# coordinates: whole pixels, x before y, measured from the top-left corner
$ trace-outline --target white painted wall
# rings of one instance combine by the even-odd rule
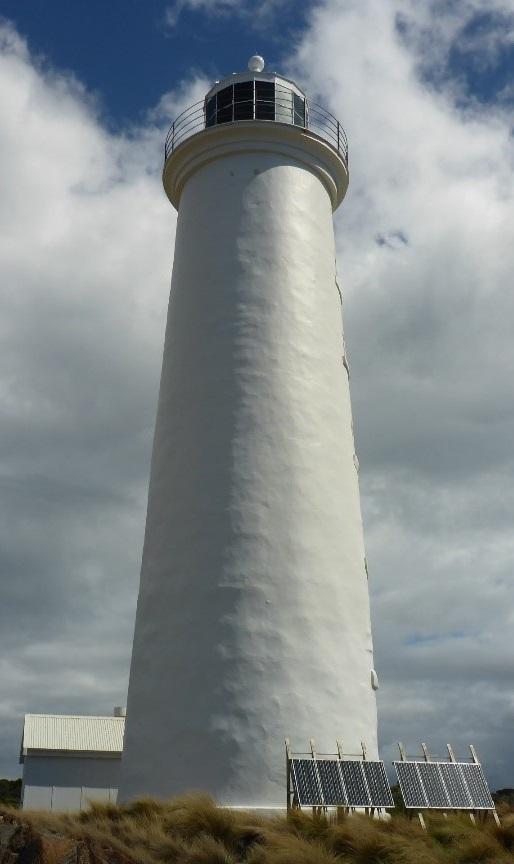
[[[285,805],[284,737],[289,735],[294,750],[305,749],[313,735],[320,750],[334,751],[337,737],[347,752],[357,753],[365,739],[371,759],[377,755],[375,695],[371,687],[372,645],[357,471],[355,466],[348,375],[342,361],[341,306],[335,279],[335,257],[331,201],[320,175],[318,144],[302,132],[302,153],[281,146],[276,126],[265,148],[251,145],[252,130],[235,127],[225,133],[220,128],[203,133],[211,162],[192,154],[180,201],[172,282],[152,464],[146,531],[130,681],[120,800],[143,794],[167,796],[189,789],[207,790],[222,804],[253,806]]]
[[[91,800],[116,802],[118,788],[121,758],[67,756],[63,754],[38,755],[25,755],[23,766],[22,802],[23,809],[68,810],[73,811],[86,808]]]

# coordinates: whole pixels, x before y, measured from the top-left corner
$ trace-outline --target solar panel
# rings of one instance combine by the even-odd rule
[[[407,762],[399,761],[393,763],[397,773],[402,795],[406,808],[426,808],[428,805],[427,798],[418,771],[418,767],[416,762]]]
[[[427,798],[428,807],[433,808],[448,808],[450,803],[444,783],[440,772],[438,763],[430,762],[417,762],[420,779],[422,784]]]
[[[312,759],[292,759],[291,763],[294,789],[300,806],[320,806],[324,804],[323,799],[316,769],[316,762]]]
[[[363,763],[360,761],[348,761],[342,760],[340,764],[344,784],[347,794],[348,806],[353,807],[367,807],[372,806],[363,770]]]
[[[494,809],[495,806],[489,790],[488,785],[483,773],[482,766],[479,764],[461,763],[462,773],[471,797],[474,809]]]
[[[472,807],[472,802],[469,794],[461,771],[461,767],[459,763],[440,763],[440,769],[443,780],[447,790],[449,801],[449,807],[457,809],[468,809]]]
[[[495,805],[490,793],[481,765],[477,763],[399,761],[394,763],[397,772],[404,803],[407,808],[471,809],[486,809],[494,810]]]
[[[390,789],[384,764],[382,761],[374,762],[365,760],[362,764],[367,784],[371,799],[371,806],[376,807],[394,807],[394,803]]]
[[[339,767],[339,761],[331,760],[319,760],[317,763],[319,776],[325,805],[330,806],[343,806],[348,804],[348,801],[341,774]]]

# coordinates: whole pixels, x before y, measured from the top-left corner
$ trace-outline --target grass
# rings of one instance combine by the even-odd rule
[[[375,864],[514,864],[514,810],[506,804],[502,808],[502,825],[498,828],[491,819],[473,826],[466,815],[426,816],[427,832],[423,832],[416,820],[409,820],[403,813],[396,813],[388,820],[375,820],[362,815],[345,816],[338,822],[296,810],[287,817],[263,817],[250,812],[237,812],[218,808],[207,795],[190,795],[164,802],[145,799],[123,806],[93,803],[88,810],[78,814],[21,811],[0,806],[0,817],[17,823],[25,833],[24,844],[33,851],[22,858],[29,864],[65,864],[72,859],[83,864],[243,864]]]

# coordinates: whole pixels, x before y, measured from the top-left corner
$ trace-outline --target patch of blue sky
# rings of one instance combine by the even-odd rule
[[[437,633],[430,633],[422,634],[420,633],[410,634],[404,639],[403,644],[411,647],[430,643],[445,642],[452,640],[457,640],[469,638],[472,634],[463,630],[454,630]]]
[[[472,104],[512,104],[514,100],[514,7],[512,12],[487,7],[486,3],[481,10],[478,6],[471,12],[470,7],[452,0],[435,0],[429,18],[397,14],[395,23],[398,36],[415,51],[418,57],[418,72],[424,83],[437,89],[452,91],[457,107],[465,108]]]
[[[379,246],[384,246],[390,249],[399,249],[408,245],[408,237],[405,231],[398,229],[397,230],[393,230],[384,234],[380,233],[375,236],[375,243]]]
[[[510,15],[491,12],[483,12],[470,19],[452,44],[448,55],[447,74],[451,77],[458,76],[463,84],[465,93],[482,103],[499,102],[514,102],[514,12]]]
[[[83,0],[33,0],[24,4],[17,0],[1,0],[1,15],[12,21],[20,33],[27,38],[31,51],[40,56],[42,64],[73,73],[97,99],[103,122],[114,129],[143,121],[147,111],[156,105],[163,93],[176,87],[179,82],[197,73],[213,79],[245,69],[249,57],[257,52],[266,58],[268,68],[279,70],[306,28],[309,14],[314,2],[299,3],[294,0],[269,1],[260,5],[218,0],[184,0],[177,5],[169,0]]]

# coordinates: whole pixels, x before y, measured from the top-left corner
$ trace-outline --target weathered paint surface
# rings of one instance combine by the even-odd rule
[[[147,522],[130,681],[120,799],[146,794],[167,796],[190,789],[208,790],[222,804],[257,806],[285,804],[284,736],[290,736],[294,749],[304,749],[313,735],[320,750],[334,751],[337,737],[348,752],[358,753],[363,739],[372,758],[377,755],[375,694],[371,686],[372,654],[369,603],[347,369],[344,365],[340,298],[336,283],[331,199],[314,166],[279,149],[240,150],[234,142],[191,173],[181,192],[172,282],[151,473]]]

